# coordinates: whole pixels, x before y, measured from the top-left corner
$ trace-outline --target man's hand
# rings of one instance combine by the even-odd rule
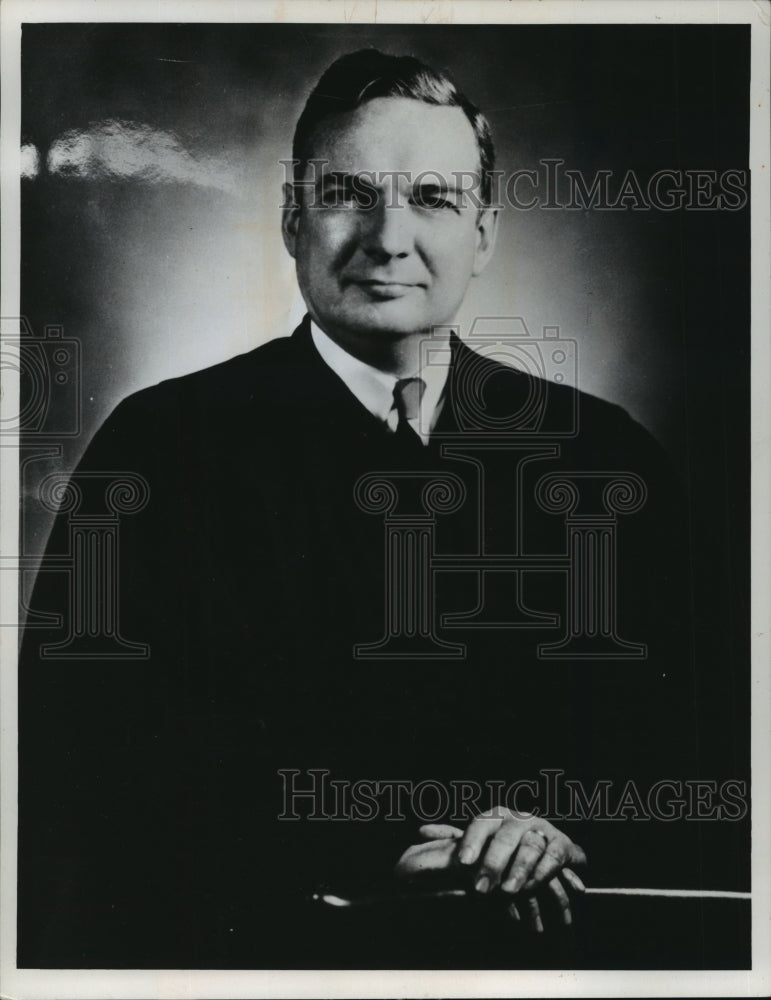
[[[409,847],[396,866],[396,874],[407,878],[423,871],[436,871],[454,868],[472,875],[475,891],[488,894],[498,889],[506,895],[519,897],[508,905],[508,910],[513,919],[520,920],[523,911],[528,917],[531,925],[538,933],[544,930],[542,911],[555,907],[561,924],[571,924],[572,916],[568,891],[584,892],[583,884],[572,868],[587,864],[583,850],[546,820],[516,813],[504,808],[496,808],[483,813],[471,822],[465,832],[449,824],[430,824],[419,828],[425,842]]]

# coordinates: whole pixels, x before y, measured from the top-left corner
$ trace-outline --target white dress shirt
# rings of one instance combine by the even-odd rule
[[[420,378],[426,383],[417,417],[409,421],[410,425],[425,445],[440,415],[444,400],[443,395],[448,376],[451,357],[451,347],[431,349],[431,363],[410,375],[398,376],[383,372],[354,357],[335,342],[311,319],[311,334],[315,346],[324,361],[371,414],[383,422],[394,433],[398,422],[398,414],[394,401],[394,388],[399,378],[414,377]]]

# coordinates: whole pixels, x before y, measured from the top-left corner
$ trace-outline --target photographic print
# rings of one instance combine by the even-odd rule
[[[3,121],[3,669],[4,695],[3,992],[15,996],[133,995],[341,995],[346,988],[454,995],[521,995],[568,972],[560,990],[671,990],[674,983],[721,983],[726,992],[764,993],[767,957],[756,919],[766,901],[767,710],[762,585],[767,566],[767,456],[753,443],[767,426],[767,283],[768,5],[696,5],[653,4],[622,22],[618,4],[566,5],[361,4],[95,5],[7,4]]]

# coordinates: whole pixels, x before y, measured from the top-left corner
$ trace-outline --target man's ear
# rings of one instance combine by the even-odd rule
[[[476,276],[482,273],[491,258],[495,248],[498,224],[498,209],[484,208],[479,213],[477,221],[475,254],[472,275]]]
[[[293,185],[289,183],[284,183],[282,188],[283,194],[282,217],[282,232],[283,240],[287,250],[292,258],[296,256],[295,250],[298,225],[301,211],[299,201],[300,194],[296,193]]]

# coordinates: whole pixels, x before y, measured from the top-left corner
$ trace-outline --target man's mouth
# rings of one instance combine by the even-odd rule
[[[414,289],[426,287],[423,283],[417,282],[396,281],[389,279],[364,278],[360,279],[351,279],[351,283],[361,288],[374,298],[387,299],[400,297],[407,294]]]

